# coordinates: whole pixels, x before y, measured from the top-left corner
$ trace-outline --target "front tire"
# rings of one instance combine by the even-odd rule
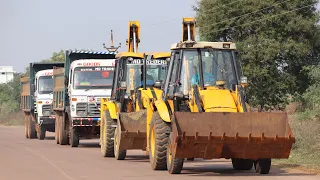
[[[79,145],[79,137],[77,133],[76,128],[72,128],[71,126],[70,131],[70,143],[71,147],[78,147]]]
[[[114,136],[115,128],[111,126],[115,124],[113,120],[110,115],[110,113],[107,109],[105,112],[104,110],[104,115],[101,121],[100,128],[100,139],[101,155],[104,157],[113,157],[115,156],[114,149],[114,139],[113,141]]]
[[[115,158],[118,160],[124,160],[126,157],[126,152],[128,151],[124,150],[120,150],[120,143],[121,139],[120,134],[118,128],[116,128],[114,138],[114,146]]]
[[[232,158],[232,164],[234,169],[237,170],[251,170],[253,166],[253,160],[248,159],[244,159]]]
[[[171,135],[168,141],[167,154],[167,164],[168,172],[171,174],[180,174],[183,168],[184,160],[184,158],[174,158],[174,154],[173,156],[172,151],[173,150],[172,147],[173,146],[171,142]]]
[[[256,160],[254,163],[256,173],[263,174],[268,174],[270,170],[271,166],[271,159],[258,159],[260,160]]]
[[[37,135],[39,140],[44,140],[46,135],[46,128],[44,126],[40,125],[38,128]]]
[[[153,170],[166,170],[167,168],[167,148],[169,136],[171,130],[168,124],[162,120],[158,112],[155,112],[153,115],[151,124],[150,125],[150,131],[148,139],[150,147],[149,155],[150,159],[151,166]]]
[[[37,134],[35,126],[35,122],[31,120],[33,119],[32,118],[31,115],[28,115],[28,137],[31,139],[35,139],[37,136]]]
[[[66,128],[65,114],[62,115],[64,116],[60,116],[59,121],[59,143],[60,145],[64,145],[68,144],[68,136]]]

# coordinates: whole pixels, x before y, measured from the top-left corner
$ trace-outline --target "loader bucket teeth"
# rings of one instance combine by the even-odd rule
[[[119,143],[120,143],[119,148],[119,150],[140,149],[145,150],[146,148],[146,112],[145,110],[141,110],[137,112],[127,113],[119,113],[119,115],[117,127],[121,127],[121,132]]]
[[[203,113],[181,112],[175,112],[172,124],[172,131],[173,153],[176,158],[202,158],[206,159],[221,158],[235,158],[250,159],[273,158],[288,158],[289,156],[292,144],[296,141],[289,126],[288,119],[286,113],[254,113],[250,112],[246,113],[221,113],[211,112]]]

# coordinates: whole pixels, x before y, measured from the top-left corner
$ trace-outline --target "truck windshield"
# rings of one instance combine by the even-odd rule
[[[158,64],[153,64],[147,65],[146,85],[149,86],[153,86],[156,81],[160,80],[164,81],[166,77],[167,69],[167,60],[163,59],[158,59],[156,60]],[[135,89],[143,86],[143,79],[142,75],[143,69],[143,60],[141,60],[141,63],[133,64],[135,63],[129,64],[127,64],[127,82],[128,86],[127,91],[133,90]]]
[[[201,49],[200,54],[201,52],[202,64],[202,72],[201,77],[203,75],[204,85],[208,86],[215,86],[216,80],[226,80],[226,87],[230,89],[232,85],[237,84],[237,80],[235,71],[234,66],[234,56],[233,51],[229,50],[209,49]],[[180,77],[180,81],[182,84],[181,90],[186,94],[189,92],[191,86],[195,84],[200,85],[200,74],[199,76],[200,68],[200,61],[198,58],[198,51],[194,50],[183,51],[183,63]]]
[[[73,76],[74,84],[74,88],[77,89],[110,89],[112,86],[113,79],[114,67],[76,67],[74,70],[74,78]]]
[[[39,94],[49,94],[53,92],[53,80],[52,76],[40,76],[38,82],[38,90]]]

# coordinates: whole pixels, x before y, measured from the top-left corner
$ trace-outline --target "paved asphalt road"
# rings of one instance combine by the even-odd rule
[[[0,126],[0,180],[192,180],[203,180],[207,179],[214,180],[218,179],[257,180],[262,180],[266,179],[275,180],[279,179],[292,180],[320,180],[320,176],[296,170],[290,170],[290,172],[273,167],[269,175],[259,175],[251,171],[246,171],[238,172],[234,171],[230,161],[224,160],[205,161],[196,159],[194,162],[186,162],[182,174],[176,175],[171,175],[166,171],[152,171],[147,158],[142,151],[129,151],[127,160],[122,161],[118,161],[112,158],[101,158],[98,140],[81,140],[79,148],[72,148],[69,146],[63,146],[55,144],[53,133],[47,133],[48,138],[42,141],[35,139],[25,139],[23,127],[6,127]]]

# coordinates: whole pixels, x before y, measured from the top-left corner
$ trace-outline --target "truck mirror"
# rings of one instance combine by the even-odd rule
[[[243,76],[240,78],[241,86],[244,87],[248,85],[247,78],[248,77]]]
[[[120,89],[126,89],[127,87],[126,81],[121,81],[120,84]]]
[[[66,87],[68,84],[68,79],[66,77],[64,81],[65,85]]]
[[[159,88],[161,88],[162,84],[163,84],[161,80],[157,80],[154,85],[154,87]]]

